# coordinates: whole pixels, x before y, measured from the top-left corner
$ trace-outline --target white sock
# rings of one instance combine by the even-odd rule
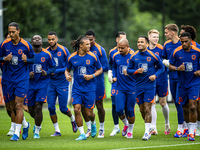
[[[95,121],[91,121],[91,123],[92,125],[96,124],[96,121],[94,120]],[[90,124],[90,128],[91,130],[91,126]]]
[[[16,124],[15,133],[18,137],[19,137],[22,124]]]
[[[116,128],[119,128],[119,124],[113,126]]]
[[[200,121],[197,121],[197,128],[200,128]]]
[[[183,123],[183,129],[188,129],[188,127],[185,121]]]
[[[75,120],[75,118],[73,114],[70,118],[71,122],[74,122]]]
[[[134,126],[134,124],[129,124],[129,126],[127,130],[127,132],[132,134]]]
[[[78,127],[80,134],[84,134],[84,130],[83,126],[79,127]]]
[[[27,128],[28,126],[28,124],[24,116],[23,117],[23,121],[22,122],[23,128]]]
[[[157,114],[156,109],[154,103],[151,107],[151,111],[152,119],[151,124],[156,128]]]
[[[11,126],[10,130],[15,131],[16,122],[15,124],[15,122],[11,122]]]
[[[183,124],[178,124],[178,129],[177,130],[181,131],[183,134]]]
[[[55,131],[60,133],[60,131],[58,123],[59,122],[53,124],[53,125],[55,129]]]
[[[189,130],[189,134],[193,134],[194,136],[194,131],[196,124],[196,123],[189,122],[189,127],[188,125]]]
[[[149,135],[149,130],[151,126],[151,123],[145,123],[145,133],[148,133]]]
[[[103,130],[104,130],[104,122],[102,123],[100,123],[100,129]]]
[[[169,108],[167,102],[166,105],[163,107],[162,108],[163,115],[165,119],[165,124],[169,124]]]
[[[91,121],[87,121],[89,122],[86,122],[87,128],[91,130]]]
[[[125,117],[122,121],[126,127],[127,126],[129,125],[127,118]]]
[[[41,126],[36,126],[35,124],[35,133],[39,135],[39,133]]]

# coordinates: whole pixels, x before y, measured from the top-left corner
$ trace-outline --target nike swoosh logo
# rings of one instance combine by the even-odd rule
[[[182,59],[184,57],[179,57],[179,59]]]
[[[75,62],[73,63],[79,63],[77,62],[79,61]]]
[[[5,51],[9,51],[11,50],[7,50]]]

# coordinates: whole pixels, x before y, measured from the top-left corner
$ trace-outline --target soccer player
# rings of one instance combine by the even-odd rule
[[[114,53],[118,52],[118,48],[117,46],[115,47],[114,48],[110,50],[109,55],[109,64],[108,77],[108,81],[112,84],[111,87],[111,92],[112,108],[112,115],[114,123],[114,128],[110,135],[111,136],[116,136],[116,134],[120,132],[119,123],[119,119],[116,109],[115,99],[116,95],[116,92],[117,80],[114,84],[113,81],[113,75],[112,71],[113,61],[113,57]],[[126,33],[123,31],[119,31],[116,35],[116,43],[118,43],[122,38],[126,38]]]
[[[175,24],[169,24],[165,26],[165,35],[167,39],[168,40],[164,43],[163,52],[163,64],[167,67],[169,67],[169,59],[174,50],[175,49],[180,46],[181,46],[181,44],[180,40],[178,36],[179,29],[177,25]],[[174,102],[177,110],[178,122],[178,127],[177,131],[174,136],[175,138],[179,138],[182,137],[183,133],[183,121],[184,123],[183,111],[182,104],[181,106],[178,102],[177,92],[178,86],[177,87],[178,81],[178,76],[177,71],[169,71],[169,75],[170,89],[172,96]]]
[[[164,69],[164,66],[159,56],[149,50],[147,50],[148,44],[148,38],[145,36],[140,36],[138,39],[137,46],[139,50],[134,53],[131,57],[128,65],[127,72],[130,75],[135,75],[136,85],[136,99],[138,106],[139,104],[140,111],[145,122],[145,132],[143,138],[142,136],[142,140],[148,140],[151,136],[153,129],[151,125],[151,106],[154,101],[155,90],[156,84],[155,80],[159,75],[163,73]]]
[[[27,98],[29,111],[30,115],[34,118],[35,122],[34,131],[34,138],[40,138],[39,134],[40,128],[41,130],[41,125],[43,118],[42,109],[43,105],[46,101],[47,93],[47,89],[49,81],[50,75],[52,73],[55,71],[55,62],[50,52],[42,48],[42,37],[39,35],[34,35],[32,38],[32,43],[33,49],[35,53],[35,63],[30,65],[29,66],[30,75],[28,92],[27,93]]]
[[[74,133],[77,131],[77,127],[74,116],[71,112],[69,108],[67,108],[68,94],[68,87],[69,83],[66,79],[64,73],[66,69],[68,57],[70,56],[70,54],[67,48],[57,43],[58,39],[56,32],[52,31],[48,33],[48,42],[50,46],[47,49],[52,55],[56,63],[56,68],[55,72],[51,73],[49,85],[47,91],[47,98],[48,108],[53,125],[55,129],[55,133],[50,136],[61,136],[60,130],[57,119],[56,108],[55,106],[57,97],[58,97],[58,101],[60,109],[61,112],[69,117],[71,121],[72,127],[72,129]]]
[[[180,39],[182,46],[179,47],[175,49],[173,53],[170,57],[170,61],[169,70],[174,71],[178,71],[178,75],[179,79],[178,84],[178,103],[179,103],[184,106],[183,107],[184,113],[184,118],[188,125],[189,130],[188,141],[193,141],[195,140],[194,136],[195,128],[197,117],[197,104],[199,92],[199,87],[200,77],[199,79],[200,72],[199,67],[200,49],[192,45],[191,44],[191,37],[190,33],[186,32],[185,32],[180,35]]]
[[[104,82],[104,73],[103,73],[97,77],[96,78],[97,85],[96,92],[96,106],[98,111],[98,115],[100,124],[99,135],[98,133],[98,138],[104,138],[104,127],[105,115],[105,111],[103,105],[103,99],[107,98],[106,97]],[[85,35],[90,41],[90,51],[98,56],[99,59],[102,66],[103,72],[109,71],[108,70],[108,62],[107,58],[106,53],[103,47],[102,47],[98,44],[95,41],[95,33],[93,30],[90,30],[86,31]],[[86,137],[89,137],[91,133],[91,122],[90,122],[88,117],[87,116],[84,108],[82,108],[82,113],[85,121],[87,125],[88,129],[86,133]]]
[[[10,38],[5,40],[1,45],[1,50],[0,55],[1,59],[3,57],[4,62],[6,65],[6,73],[5,71],[7,78],[7,91],[9,95],[9,99],[11,100],[11,106],[15,114],[15,124],[16,122],[15,132],[13,136],[12,136],[10,140],[13,141],[18,141],[24,114],[23,113],[23,106],[24,98],[26,97],[29,81],[29,71],[28,67],[29,63],[34,63],[34,53],[31,44],[23,39],[19,36],[20,31],[19,26],[16,22],[11,22],[8,26],[8,32],[10,36]],[[23,130],[22,139],[24,139],[25,140],[28,136],[28,132],[30,125],[29,123],[25,121],[23,125]]]
[[[113,57],[113,82],[117,82],[117,92],[115,102],[116,106],[116,110],[118,114],[120,119],[121,119],[125,126],[125,130],[121,131],[123,136],[127,135],[127,138],[133,138],[133,129],[135,121],[135,116],[134,109],[136,100],[135,93],[135,80],[133,76],[134,75],[127,76],[126,72],[127,66],[131,56],[134,52],[134,51],[129,48],[129,43],[127,39],[123,38],[118,43],[118,52],[115,53]],[[126,110],[126,114],[125,116],[124,110]],[[128,117],[128,122],[126,117],[126,116]]]
[[[162,108],[162,110],[165,120],[165,129],[164,133],[167,134],[171,133],[170,132],[169,119],[169,108],[166,99],[167,94],[168,96],[168,87],[167,68],[165,68],[165,70],[156,80],[156,90],[155,95],[157,94],[159,98],[158,99],[160,104]],[[161,58],[162,58],[163,48],[163,46],[159,44],[158,45],[159,37],[159,33],[157,30],[153,29],[148,32],[149,45],[147,49],[150,50],[156,54]],[[156,102],[156,96],[154,99],[154,104],[153,102],[151,110],[152,116],[152,125],[155,127],[153,133],[152,131],[152,135],[156,135],[158,134],[156,126],[156,123],[157,115],[155,106]]]
[[[91,137],[95,137],[97,132],[95,119],[95,115],[93,111],[94,105],[95,105],[96,91],[96,82],[95,77],[99,76],[103,71],[102,66],[97,55],[96,55],[90,51],[90,42],[88,38],[84,36],[79,36],[78,39],[71,42],[71,46],[76,51],[69,57],[66,71],[65,72],[66,79],[70,82],[71,82],[72,78],[70,74],[70,70],[73,69],[74,83],[73,82],[72,93],[72,103],[74,108],[75,118],[78,128],[80,132],[80,136],[75,140],[86,140],[87,138],[85,132],[84,134],[83,121],[81,115],[81,105],[84,105],[86,114],[89,118],[91,121]]]

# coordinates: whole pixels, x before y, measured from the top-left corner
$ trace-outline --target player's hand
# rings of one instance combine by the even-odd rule
[[[108,80],[111,85],[113,83],[113,79],[112,76],[113,78],[112,70],[108,70]]]
[[[138,73],[142,74],[144,72],[144,68],[140,68],[137,70],[137,74]]]
[[[47,76],[47,72],[41,68],[41,75],[43,76]]]
[[[33,79],[34,77],[34,72],[32,70],[29,74],[30,78]]]
[[[84,79],[87,80],[87,81],[92,79],[93,77],[94,79],[93,75],[83,75]]]
[[[72,81],[72,78],[70,73],[65,70],[65,76],[67,81],[70,82]]]
[[[12,58],[12,51],[10,54],[5,57],[4,56],[4,61],[10,61]]]
[[[129,76],[127,73],[127,70],[124,70],[123,73],[124,75]]]
[[[156,77],[156,75],[152,75],[150,77],[149,75],[149,79],[152,81],[155,81]]]
[[[25,62],[27,62],[27,57],[23,52],[22,56],[22,60]]]
[[[199,75],[200,77],[200,70],[198,70],[194,72],[194,75],[198,77]]]
[[[185,71],[185,66],[183,62],[178,68],[177,66],[177,71]]]
[[[164,59],[163,61],[162,61],[164,65],[168,68],[169,66],[169,60]]]
[[[114,84],[117,80],[116,76],[114,79],[113,77],[113,82]]]

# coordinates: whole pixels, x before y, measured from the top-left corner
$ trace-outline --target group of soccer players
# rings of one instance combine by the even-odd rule
[[[170,88],[177,111],[178,119],[178,129],[174,136],[176,138],[186,137],[190,141],[194,141],[195,134],[200,136],[200,106],[199,102],[200,74],[200,46],[194,41],[196,37],[196,31],[191,25],[181,26],[180,36],[178,36],[179,29],[176,24],[169,24],[165,26],[165,35],[167,39],[163,46],[158,44],[159,36],[159,32],[153,29],[148,32],[148,37],[144,36],[139,37],[137,43],[138,50],[135,51],[129,47],[129,42],[124,31],[119,31],[116,35],[116,40],[117,46],[110,50],[108,62],[105,49],[95,42],[95,31],[89,30],[70,43],[74,51],[71,55],[67,48],[57,43],[58,39],[56,32],[52,31],[48,33],[47,37],[49,45],[46,49],[42,48],[42,38],[39,34],[32,37],[32,45],[19,36],[20,31],[19,26],[15,21],[8,25],[8,38],[3,41],[0,46],[0,57],[2,72],[2,87],[8,115],[11,117],[11,128],[7,135],[11,137],[10,141],[18,141],[20,136],[21,126],[23,125],[22,139],[25,140],[28,136],[30,125],[25,119],[23,112],[23,104],[27,103],[29,113],[36,123],[33,127],[34,139],[40,138],[40,132],[43,118],[42,111],[43,103],[47,101],[49,114],[56,132],[50,136],[61,136],[57,118],[55,105],[58,97],[59,108],[61,112],[69,117],[72,125],[72,129],[74,133],[80,130],[80,136],[75,140],[86,140],[89,136],[95,137],[97,132],[94,109],[96,104],[100,126],[98,138],[104,138],[104,131],[105,111],[103,107],[103,99],[105,98],[104,73],[108,71],[108,80],[112,85],[111,91],[112,107],[112,113],[114,124],[114,129],[109,136],[114,136],[120,132],[119,123],[119,117],[124,125],[121,135],[129,138],[133,138],[133,131],[135,120],[135,102],[139,105],[140,111],[145,123],[145,131],[142,140],[148,140],[153,135],[158,134],[156,126],[157,115],[155,107],[156,100],[155,96],[158,95],[158,99],[162,109],[165,120],[165,128],[164,132],[167,136],[170,132],[169,113],[169,108],[166,99],[168,92],[168,79],[167,74],[169,73]],[[71,92],[71,99],[74,109],[74,116],[67,106],[68,96]],[[86,123],[87,127],[86,134],[84,131],[82,115]]]

